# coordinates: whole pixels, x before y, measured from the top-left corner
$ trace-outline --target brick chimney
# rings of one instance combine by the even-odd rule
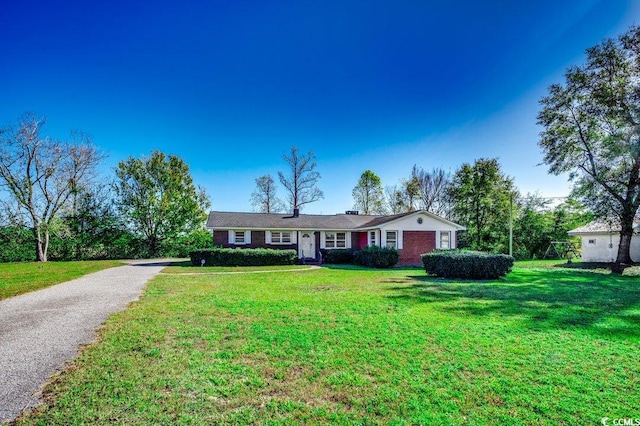
[[[297,218],[298,216],[299,218],[299,208],[294,208],[293,211],[293,217]]]

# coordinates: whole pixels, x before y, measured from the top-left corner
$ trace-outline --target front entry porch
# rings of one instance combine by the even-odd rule
[[[298,256],[302,263],[318,263],[319,259],[319,232],[313,231],[298,231]]]

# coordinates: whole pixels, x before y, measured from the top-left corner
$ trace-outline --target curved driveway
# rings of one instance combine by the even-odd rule
[[[132,301],[138,298],[147,281],[161,271],[170,262],[158,261],[135,261],[128,265],[107,269],[47,288],[0,301],[0,422],[12,421],[24,409],[34,407],[39,401],[37,394],[52,374],[61,369],[64,363],[77,356],[81,345],[95,341],[96,331],[112,313],[122,310]]]

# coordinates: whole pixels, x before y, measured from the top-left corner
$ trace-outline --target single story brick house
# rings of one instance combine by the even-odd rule
[[[392,215],[361,215],[354,211],[349,211],[344,214],[326,215],[299,214],[295,211],[293,215],[266,213],[251,213],[211,211],[208,217],[206,227],[213,232],[214,245],[230,248],[240,247],[255,248],[294,249],[301,260],[312,262],[321,261],[321,250],[340,249],[357,250],[367,246],[395,247],[400,253],[400,265],[421,265],[420,255],[436,249],[452,249],[456,247],[457,232],[467,228],[425,211],[421,211]]]
[[[567,235],[574,236],[579,236],[581,239],[581,245],[582,253],[581,257],[583,262],[613,262],[616,260],[620,241],[620,226],[600,221],[594,221],[586,225],[569,231]],[[631,239],[630,250],[631,259],[635,262],[640,262],[640,221],[640,217],[634,223],[634,234]]]

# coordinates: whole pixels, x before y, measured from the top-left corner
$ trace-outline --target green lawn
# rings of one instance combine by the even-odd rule
[[[80,277],[86,274],[94,272],[111,267],[124,265],[119,261],[110,260],[106,261],[84,261],[62,262],[52,262],[38,263],[34,262],[16,263],[0,263],[0,300],[46,287]]]
[[[55,378],[45,391],[46,405],[17,424],[397,424],[531,424],[601,424],[601,418],[640,418],[640,284],[637,278],[564,268],[516,268],[506,279],[490,282],[458,282],[426,277],[422,269],[366,270],[351,267],[264,274],[213,274],[163,274],[151,281],[140,301],[110,319],[102,331],[101,342],[85,350],[68,371]]]
[[[253,272],[257,273],[262,272],[275,272],[285,270],[298,270],[310,269],[310,266],[306,265],[269,266],[243,267],[236,266],[230,267],[208,267],[192,266],[190,261],[185,261],[181,262],[175,262],[163,269],[162,274],[210,274],[233,273],[242,273]]]

